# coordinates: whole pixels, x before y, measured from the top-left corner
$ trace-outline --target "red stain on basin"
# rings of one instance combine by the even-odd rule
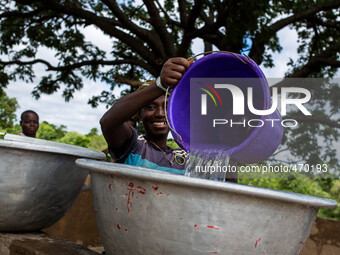
[[[120,231],[121,228],[119,224],[117,224],[117,227]]]
[[[211,225],[207,225],[207,229],[208,228],[219,230],[219,228]]]
[[[298,250],[295,254],[295,255],[299,255],[301,252],[304,245],[304,242],[300,241],[298,244],[299,246]]]
[[[158,185],[155,185],[153,186],[152,187],[153,190],[158,190]]]
[[[199,228],[197,224],[194,225],[195,230],[199,230]]]
[[[129,191],[128,197],[127,204],[128,213],[131,213],[131,205],[132,207],[131,198],[133,197],[134,193],[133,191]]]
[[[109,190],[112,191],[112,184],[109,184]]]
[[[121,187],[123,187],[127,189],[129,191],[127,195],[128,196],[127,203],[127,207],[128,213],[131,213],[132,202],[131,201],[135,192],[137,192],[144,195],[145,193],[146,195],[146,191],[147,190],[140,186],[136,186],[138,187],[134,188],[134,183],[130,182],[128,185],[128,187],[126,187],[122,184],[121,183]]]
[[[258,243],[261,241],[261,237],[257,240],[256,240],[255,244],[255,248],[257,248]]]
[[[146,192],[146,190],[140,186],[137,187],[137,192],[141,194],[145,194]]]

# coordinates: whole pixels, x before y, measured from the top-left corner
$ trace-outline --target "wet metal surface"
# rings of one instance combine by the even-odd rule
[[[35,231],[50,226],[62,217],[71,206],[80,191],[88,173],[75,165],[75,160],[79,157],[83,157],[95,159],[101,159],[106,157],[103,153],[75,146],[37,139],[12,135],[6,135],[4,140],[0,139],[0,232]]]
[[[98,227],[107,254],[168,254],[278,254],[289,255],[299,254],[307,238],[318,211],[319,207],[336,208],[336,201],[321,198],[230,183],[225,183],[193,178],[165,173],[160,171],[124,165],[83,159],[77,159],[76,164],[91,172],[94,204]]]

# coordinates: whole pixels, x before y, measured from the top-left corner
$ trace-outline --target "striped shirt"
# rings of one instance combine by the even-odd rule
[[[181,149],[176,149],[174,150],[169,147],[161,150],[151,143],[146,140],[143,135],[139,134],[135,128],[131,127],[133,135],[132,138],[126,146],[124,152],[117,158],[110,148],[110,153],[117,163],[121,163],[160,170],[178,174],[184,174],[184,167],[188,156],[187,152]]]

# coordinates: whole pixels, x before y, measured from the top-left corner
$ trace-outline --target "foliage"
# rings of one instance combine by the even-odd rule
[[[291,68],[287,74],[293,77],[314,77],[333,76],[339,66],[338,55],[340,44],[338,16],[340,3],[336,1],[315,0],[235,1],[212,1],[208,0],[192,1],[137,1],[113,1],[103,0],[89,1],[81,0],[77,1],[35,0],[28,1],[16,0],[4,0],[0,9],[0,53],[10,56],[9,60],[0,59],[0,82],[4,87],[12,80],[20,79],[31,82],[35,76],[33,66],[38,64],[46,66],[45,76],[40,77],[40,83],[33,89],[33,95],[37,98],[43,93],[50,94],[62,88],[64,89],[63,95],[66,100],[72,98],[74,91],[82,89],[84,78],[106,81],[112,88],[125,84],[131,85],[133,89],[140,84],[138,81],[158,76],[163,63],[170,57],[179,56],[188,57],[193,55],[192,48],[193,40],[198,39],[205,43],[205,50],[217,49],[238,52],[249,52],[250,57],[258,63],[269,67],[273,66],[272,53],[283,51],[278,38],[278,32],[287,26],[298,32],[300,58],[296,61],[291,60],[289,64]],[[101,46],[87,40],[83,32],[89,27],[96,28],[112,39],[112,52],[108,56]],[[103,102],[112,102],[112,92],[108,90],[90,100],[93,105]],[[54,54],[54,59],[40,58],[40,49],[47,49]]]
[[[59,142],[74,145],[83,147],[87,148],[91,141],[91,139],[79,133],[74,131],[69,131],[71,132],[68,132],[61,138],[57,140]]]
[[[223,1],[200,0],[128,1],[89,0],[32,0],[28,1],[16,0],[3,0],[0,9],[0,87],[5,87],[12,81],[20,79],[31,83],[37,74],[34,67],[38,65],[47,68],[39,78],[40,83],[33,89],[33,94],[37,99],[42,93],[51,94],[61,89],[65,100],[70,100],[75,92],[84,86],[84,79],[100,80],[108,84],[108,89],[99,95],[94,95],[88,102],[94,106],[104,102],[111,105],[114,97],[111,90],[124,84],[131,86],[128,92],[135,90],[142,81],[157,77],[164,62],[170,57],[179,56],[188,57],[193,55],[193,40],[202,42],[202,52],[213,49],[230,51],[238,53],[245,52],[258,64],[262,64],[267,67],[274,67],[273,52],[284,52],[277,34],[285,28],[289,28],[297,32],[298,40],[298,59],[288,61],[286,76],[296,78],[308,77],[315,78],[333,78],[339,69],[340,29],[339,17],[340,13],[338,0],[265,0],[257,1],[249,0],[239,1],[235,0]],[[304,116],[291,110],[286,117],[298,120],[300,125],[294,129],[285,128],[284,140],[273,160],[282,160],[283,156],[288,161],[304,162],[310,164],[324,162],[332,168],[339,170],[339,152],[336,148],[340,126],[340,88],[339,83],[326,82],[318,85],[309,84],[305,86],[312,92],[312,99],[309,106],[312,116]],[[94,28],[106,35],[112,41],[112,50],[109,54],[98,44],[88,40],[84,32]],[[274,86],[282,88],[288,85],[283,82]],[[279,153],[288,151],[290,155],[286,157]],[[41,54],[42,51],[50,54]]]
[[[177,149],[180,148],[178,144],[176,143],[174,139],[171,138],[167,140],[167,146],[168,146],[173,149]]]
[[[107,147],[107,144],[105,139],[103,135],[98,135],[98,130],[95,128],[94,128],[85,136],[89,138],[90,138],[90,143],[89,143],[87,148],[96,150],[100,151],[104,151]]]
[[[335,219],[340,220],[340,180],[332,180],[331,185],[331,187],[329,191],[329,197],[332,199],[336,200],[338,204],[338,206],[335,210],[329,209],[321,209],[319,215],[327,218],[331,218]]]
[[[15,112],[19,107],[17,100],[14,98],[9,98],[4,91],[0,90],[0,127],[1,129],[5,129],[13,127],[14,122],[16,118]]]
[[[58,127],[45,121],[44,120],[41,124],[40,122],[39,128],[37,134],[37,138],[48,140],[52,140],[55,141],[62,138],[67,133],[65,125],[61,125]]]
[[[244,178],[240,178],[238,183],[254,186],[290,192],[298,193],[320,197],[328,198],[337,201],[338,205],[340,202],[340,180],[336,179],[296,178]],[[340,207],[338,206],[335,210],[331,209],[321,208],[319,211],[318,216],[340,220]]]
[[[286,157],[284,162],[306,163],[310,165],[315,165],[322,162],[328,165],[328,167],[340,171],[339,162],[339,150],[340,122],[339,118],[340,110],[340,79],[333,80],[313,78],[315,79],[299,79],[298,85],[307,89],[311,92],[312,96],[310,101],[304,105],[312,115],[310,116],[305,116],[299,111],[290,111],[288,115],[284,119],[294,119],[300,123],[296,128],[284,128],[284,139],[279,150],[289,150],[291,157]]]
[[[83,135],[77,132],[72,131],[68,132],[66,130],[66,126],[64,125],[57,126],[46,121],[43,121],[39,126],[37,134],[37,138],[59,142],[78,146],[85,147],[91,149],[102,151],[107,148],[107,144],[103,135],[98,135],[98,130],[95,128],[91,129],[91,130],[87,135]],[[19,124],[12,125],[6,124],[4,129],[1,125],[0,127],[0,131],[12,134],[19,134],[22,130]]]
[[[10,127],[4,129],[0,127],[0,131],[5,132],[12,134],[18,134],[23,131],[22,130],[22,129],[20,125],[18,124],[14,124],[16,125],[13,125]]]
[[[0,54],[7,57],[0,57],[0,83],[3,88],[11,81],[19,79],[32,82],[36,75],[34,65],[45,65],[46,70],[32,93],[37,99],[42,93],[51,94],[62,88],[64,100],[70,100],[76,90],[83,89],[84,79],[101,80],[108,84],[109,89],[98,95],[94,95],[88,102],[94,106],[104,102],[111,105],[114,99],[112,91],[115,87],[125,84],[132,86],[125,93],[135,90],[142,80],[149,80],[159,75],[163,63],[170,57],[179,56],[188,57],[193,55],[192,48],[194,39],[202,42],[202,52],[213,49],[247,53],[254,61],[268,67],[273,67],[272,53],[284,51],[278,38],[278,32],[287,27],[296,31],[298,35],[298,60],[289,60],[286,77],[333,77],[339,68],[340,26],[338,21],[340,2],[336,0],[309,0],[217,1],[204,0],[194,1],[148,1],[116,1],[100,0],[90,1],[80,0],[76,1],[38,0],[25,1],[19,0],[3,0],[0,9]],[[339,136],[340,92],[339,84],[325,83],[321,85],[307,87],[312,93],[311,109],[312,117],[307,119],[296,112],[291,112],[285,117],[297,119],[301,125],[295,129],[285,128],[284,139],[279,151],[290,151],[291,160],[302,161],[310,164],[325,162],[331,167],[339,169],[338,152],[334,147]],[[106,35],[112,41],[112,51],[108,55],[100,45],[88,40],[84,31],[95,28]],[[54,55],[49,57],[41,54],[42,50]],[[279,160],[283,157],[278,155],[272,159]],[[282,83],[277,88],[287,86]]]

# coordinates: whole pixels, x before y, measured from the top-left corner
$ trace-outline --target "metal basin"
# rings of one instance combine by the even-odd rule
[[[101,159],[106,158],[104,154],[100,152],[80,147],[55,142],[20,136],[7,134],[4,139],[0,139],[0,231],[5,232],[11,232],[34,231],[50,226],[61,218],[71,206],[80,191],[88,173],[75,165],[75,160],[80,157],[95,159]]]
[[[149,255],[192,254],[265,254],[269,255],[276,254],[290,255],[299,254],[307,238],[318,211],[319,207],[335,208],[337,204],[333,200],[230,183],[225,183],[186,177],[149,169],[118,164],[102,162],[84,159],[78,159],[75,164],[91,172],[92,188],[98,227],[107,254],[132,255],[145,254]]]

